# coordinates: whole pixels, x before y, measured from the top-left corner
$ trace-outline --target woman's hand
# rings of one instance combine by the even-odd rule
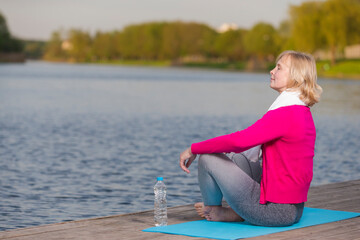
[[[191,150],[191,148],[190,147],[185,150],[185,151],[180,154],[180,166],[184,172],[185,171],[186,173],[190,173],[189,169],[188,169],[191,164],[195,159],[197,155],[192,153]]]

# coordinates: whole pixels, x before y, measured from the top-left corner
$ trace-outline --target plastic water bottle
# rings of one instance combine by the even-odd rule
[[[155,226],[166,226],[167,224],[167,210],[166,191],[166,187],[163,181],[163,177],[157,177],[157,182],[154,187],[154,192],[155,196],[154,203],[154,216]]]

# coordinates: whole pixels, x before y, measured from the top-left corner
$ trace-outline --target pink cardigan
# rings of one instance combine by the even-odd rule
[[[261,183],[260,203],[265,204],[266,202],[281,203],[301,203],[307,201],[307,195],[313,175],[313,161],[316,132],[309,106],[291,105],[268,111],[262,118],[249,127],[241,131],[207,140],[202,142],[191,144],[191,151],[195,154],[231,152],[239,153],[258,145],[262,145],[263,157],[263,171]]]

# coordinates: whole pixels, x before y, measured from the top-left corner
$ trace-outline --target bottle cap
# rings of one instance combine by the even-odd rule
[[[157,181],[163,181],[163,177],[157,177]]]

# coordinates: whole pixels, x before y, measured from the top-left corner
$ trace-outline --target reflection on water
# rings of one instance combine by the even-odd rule
[[[270,75],[183,69],[55,64],[31,62],[24,65],[0,64],[0,230],[92,217],[153,209],[152,189],[157,176],[164,176],[168,189],[170,206],[192,203],[201,199],[197,182],[196,161],[192,167],[190,176],[185,174],[178,168],[178,154],[191,143],[244,128],[263,115],[277,95],[268,87]],[[313,185],[356,179],[360,177],[359,149],[360,131],[360,81],[319,80],[324,92],[321,102],[312,109],[317,129],[317,138]]]

